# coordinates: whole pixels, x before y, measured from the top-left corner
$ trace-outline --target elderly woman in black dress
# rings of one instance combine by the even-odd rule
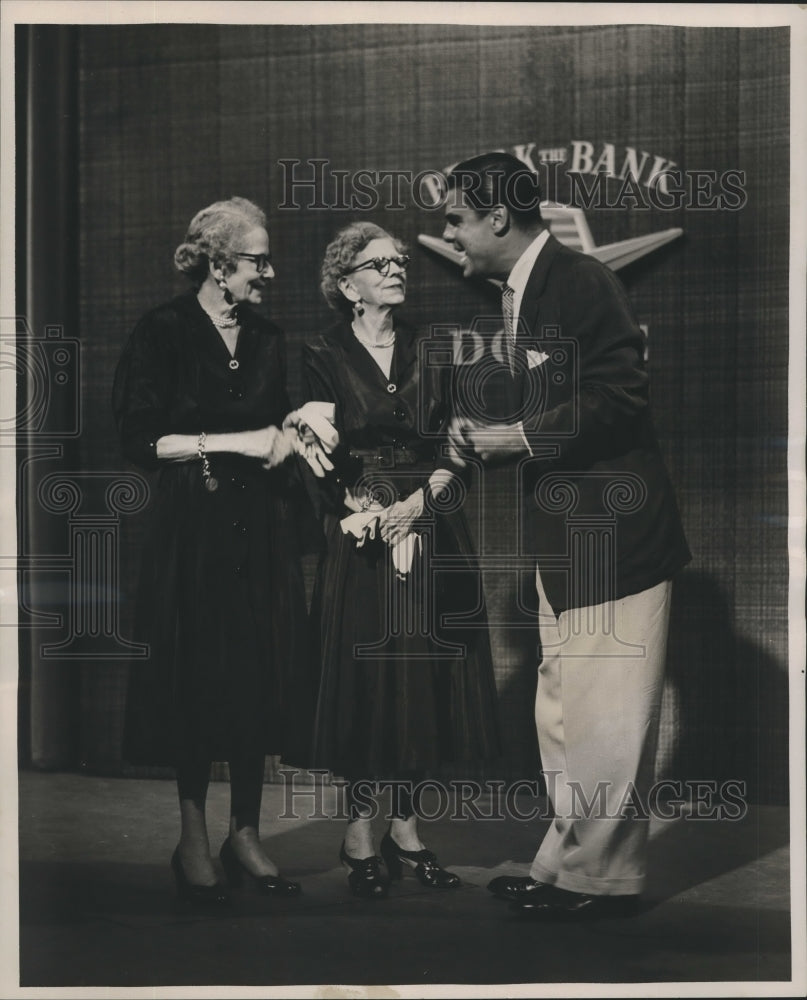
[[[354,894],[375,898],[386,896],[390,880],[411,869],[424,885],[447,889],[460,883],[456,875],[444,869],[419,838],[414,790],[425,772],[448,762],[483,762],[499,754],[495,689],[480,581],[461,504],[466,487],[451,474],[439,448],[450,416],[450,369],[424,362],[415,333],[395,317],[405,298],[408,259],[400,243],[378,226],[364,222],[346,226],[328,246],[322,268],[322,292],[340,316],[338,323],[304,348],[304,374],[308,398],[333,402],[340,445],[331,457],[336,468],[319,484],[328,547],[320,564],[311,607],[322,670],[315,725],[314,762],[347,779],[349,821],[340,855]],[[391,822],[376,857],[371,823],[377,781],[393,779]],[[451,615],[464,621],[451,627],[446,618]]]
[[[267,895],[294,896],[300,885],[282,877],[261,845],[258,829],[265,755],[280,754],[304,763],[308,733],[302,713],[308,701],[305,598],[294,519],[297,504],[293,452],[305,450],[286,393],[284,339],[281,331],[251,308],[261,303],[273,273],[265,216],[256,205],[239,197],[200,210],[175,254],[175,266],[192,281],[194,289],[147,313],[137,324],[120,359],[114,386],[114,409],[124,456],[145,469],[160,469],[153,507],[153,524],[144,549],[138,617],[150,656],[131,670],[124,753],[131,762],[172,765],[176,768],[182,833],[171,863],[180,895],[197,904],[220,904],[228,897],[216,878],[206,828],[205,803],[212,761],[228,761],[231,792],[230,831],[219,856],[232,884],[250,883]]]

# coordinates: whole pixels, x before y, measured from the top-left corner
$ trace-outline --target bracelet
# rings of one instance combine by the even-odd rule
[[[198,455],[202,462],[202,477],[205,488],[210,492],[216,491],[218,487],[218,482],[216,478],[211,475],[210,466],[205,450],[206,434],[203,430],[198,437],[197,447]]]

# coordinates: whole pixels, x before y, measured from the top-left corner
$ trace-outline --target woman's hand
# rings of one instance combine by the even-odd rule
[[[346,508],[354,513],[358,513],[368,509],[361,504],[361,499],[356,497],[350,489],[346,487],[344,491],[343,501]]]
[[[267,469],[281,464],[291,453],[298,439],[296,429],[292,428],[281,430],[275,426],[269,426],[261,429],[233,432],[207,434],[204,438],[205,454],[235,454],[258,460]],[[193,435],[166,435],[157,440],[156,447],[157,457],[169,461],[196,461],[200,456],[200,437]]]
[[[384,511],[380,521],[380,532],[382,540],[389,545],[395,545],[408,535],[416,519],[422,515],[424,507],[424,495],[422,489],[418,489],[407,498],[394,503]]]
[[[241,432],[233,436],[235,442],[238,446],[232,449],[248,457],[258,459],[264,462],[269,461],[276,443],[277,438],[281,431],[275,426],[270,426],[260,429]]]
[[[273,468],[283,463],[294,449],[297,438],[297,433],[295,429],[290,427],[282,430],[273,425],[261,429],[243,432],[239,436],[242,444],[241,453],[249,457],[258,459],[265,469]]]
[[[275,468],[284,462],[294,450],[298,439],[296,430],[292,428],[279,429],[274,426],[267,429],[275,432],[267,453],[261,456],[262,466],[265,469]]]

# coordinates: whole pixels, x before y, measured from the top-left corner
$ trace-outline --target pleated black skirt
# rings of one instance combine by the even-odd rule
[[[171,765],[188,757],[224,761],[247,753],[279,754],[295,765],[308,763],[316,686],[312,670],[304,588],[293,517],[295,501],[282,476],[234,456],[220,456],[212,464],[219,488],[214,492],[205,491],[197,464],[172,465],[162,471],[143,553],[138,597],[137,634],[149,646],[149,657],[131,664],[124,744],[124,758],[136,764]]]
[[[500,754],[497,702],[481,579],[463,514],[455,512],[443,515],[429,514],[415,526],[422,540],[409,572],[403,577],[395,571],[390,550],[379,538],[357,548],[355,538],[344,534],[335,516],[326,524],[327,551],[319,567],[311,608],[313,638],[318,642],[322,670],[314,729],[313,759],[316,765],[350,777],[392,777],[401,773],[433,769],[450,762],[487,762]]]

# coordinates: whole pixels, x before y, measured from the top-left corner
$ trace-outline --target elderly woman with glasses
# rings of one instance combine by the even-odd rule
[[[194,289],[148,312],[137,324],[122,355],[115,378],[113,404],[124,456],[142,468],[159,470],[152,508],[153,522],[144,547],[137,618],[149,655],[132,665],[123,756],[132,763],[175,767],[182,833],[171,863],[180,896],[197,905],[218,905],[228,900],[210,857],[205,805],[212,761],[229,763],[231,807],[228,833],[219,855],[231,884],[246,884],[269,896],[295,896],[300,884],[283,878],[262,847],[258,831],[266,754],[281,754],[293,762],[305,763],[315,690],[308,669],[306,609],[295,519],[304,490],[291,453],[305,453],[320,474],[329,463],[321,449],[319,466],[313,462],[312,439],[292,410],[285,388],[284,334],[256,311],[274,274],[264,213],[251,202],[237,197],[208,206],[197,213],[174,257],[175,266],[191,280]]]
[[[487,761],[499,754],[495,690],[481,584],[461,506],[466,485],[452,474],[440,452],[450,415],[451,341],[427,342],[397,318],[406,295],[408,257],[397,240],[374,224],[363,222],[346,226],[328,246],[321,271],[322,293],[341,318],[332,328],[304,348],[304,375],[309,398],[333,402],[340,445],[331,456],[335,468],[317,485],[328,545],[319,565],[311,609],[322,669],[314,732],[314,762],[347,780],[348,825],[340,853],[353,894],[376,899],[388,894],[389,882],[410,869],[424,886],[445,889],[459,885],[458,876],[444,869],[418,836],[418,786],[425,773],[448,763]],[[378,810],[381,784],[390,786],[390,823],[376,857],[372,821]]]

